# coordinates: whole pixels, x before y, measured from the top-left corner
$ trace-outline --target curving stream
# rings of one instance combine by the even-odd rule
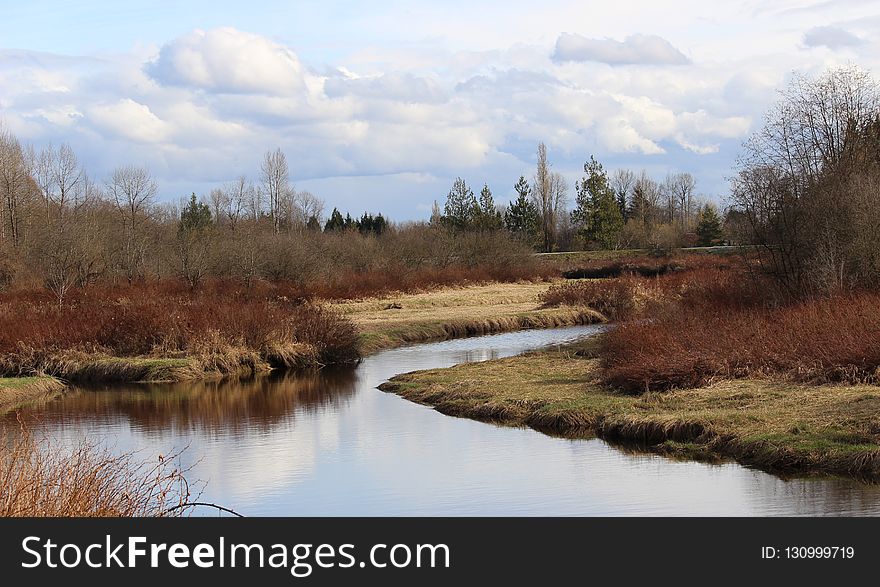
[[[600,326],[579,327],[526,331],[404,347],[372,355],[355,368],[330,370],[308,375],[263,377],[253,381],[203,382],[166,385],[118,385],[96,389],[77,389],[55,400],[25,410],[36,429],[68,443],[86,437],[103,440],[121,451],[142,450],[145,456],[185,447],[182,465],[194,467],[188,477],[208,482],[202,499],[226,505],[246,515],[674,515],[880,515],[880,487],[839,479],[801,479],[788,481],[734,464],[710,465],[625,453],[599,440],[569,440],[553,438],[529,429],[502,427],[447,416],[374,388],[397,373],[508,356],[594,334]]]

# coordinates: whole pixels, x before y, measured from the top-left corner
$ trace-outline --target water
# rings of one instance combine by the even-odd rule
[[[497,426],[447,416],[374,388],[397,373],[502,357],[594,334],[601,327],[585,326],[496,335],[400,348],[369,357],[355,369],[330,370],[307,376],[267,377],[248,382],[116,385],[102,389],[77,389],[56,400],[28,409],[37,428],[67,443],[86,437],[100,440],[120,451],[139,450],[145,457],[185,447],[181,464],[193,467],[188,478],[207,482],[202,499],[228,506],[246,515],[601,515],[624,516],[665,515],[880,515],[880,487],[839,479],[785,480],[734,464],[714,465],[674,461],[651,455],[630,455],[599,440],[555,439],[531,430]]]

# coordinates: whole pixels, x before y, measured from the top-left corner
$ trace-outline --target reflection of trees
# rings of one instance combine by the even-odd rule
[[[343,404],[354,394],[358,380],[352,367],[294,374],[274,374],[250,379],[186,382],[171,384],[128,384],[78,389],[57,402],[43,406],[34,416],[43,423],[65,423],[90,420],[109,421],[125,415],[134,426],[149,430],[161,430],[172,426],[186,428],[199,427],[220,432],[239,434],[249,430],[266,430],[285,419],[293,418],[298,411],[313,412],[325,407]]]

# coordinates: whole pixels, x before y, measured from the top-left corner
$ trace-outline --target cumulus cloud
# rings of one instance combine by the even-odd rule
[[[9,128],[33,143],[69,141],[99,177],[121,163],[149,164],[169,197],[205,189],[242,173],[256,175],[262,152],[279,146],[287,153],[296,182],[336,205],[365,193],[343,178],[371,178],[369,197],[385,203],[382,211],[403,218],[422,217],[420,209],[445,193],[447,179],[460,174],[476,185],[488,180],[502,200],[517,176],[531,173],[536,142],[546,142],[555,165],[572,183],[591,153],[611,167],[691,169],[699,178],[701,169],[723,170],[787,71],[804,61],[804,53],[793,53],[790,61],[744,60],[722,66],[706,61],[687,67],[593,67],[570,64],[571,60],[617,64],[630,63],[676,64],[688,62],[681,52],[659,37],[632,36],[622,42],[562,34],[551,57],[548,45],[517,45],[515,49],[457,52],[434,48],[431,60],[393,59],[386,52],[371,62],[361,53],[309,68],[290,47],[256,34],[226,28],[192,31],[159,47],[86,62],[0,52],[0,105]],[[702,189],[720,190],[722,173],[713,171],[718,179]],[[828,58],[819,54],[809,57],[818,64]]]
[[[816,47],[823,46],[833,49],[860,45],[866,42],[857,36],[841,28],[834,26],[818,26],[807,31],[804,35],[803,42],[808,47]]]
[[[115,138],[120,138],[138,142],[153,143],[162,141],[168,137],[170,129],[166,122],[160,119],[147,105],[139,103],[126,97],[114,103],[97,105],[87,110],[87,120],[100,130],[105,131]]]
[[[668,41],[656,35],[631,35],[621,42],[608,38],[600,39],[584,37],[578,34],[562,33],[557,40],[553,58],[557,62],[572,61],[592,61],[615,65],[685,65],[691,61]]]
[[[208,31],[196,30],[165,45],[161,48],[155,61],[148,66],[147,71],[159,83],[184,86],[226,93],[248,93],[287,94],[303,89],[305,73],[301,62],[293,51],[264,37],[227,27]]]

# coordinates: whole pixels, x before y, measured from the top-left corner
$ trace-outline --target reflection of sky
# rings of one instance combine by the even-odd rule
[[[334,393],[345,396],[341,402],[317,395],[297,396],[296,385],[284,380],[271,389],[275,395],[293,389],[292,409],[271,416],[236,410],[200,417],[191,404],[214,406],[232,394],[222,387],[184,394],[180,410],[192,410],[182,426],[178,420],[133,423],[129,409],[132,398],[157,400],[162,391],[109,395],[99,411],[65,415],[65,403],[74,404],[75,395],[48,405],[39,415],[46,433],[70,441],[85,435],[106,439],[119,450],[140,449],[145,456],[188,445],[183,462],[194,467],[190,478],[209,482],[203,497],[250,515],[797,515],[880,513],[880,489],[840,480],[784,480],[732,464],[719,466],[669,460],[649,455],[630,456],[599,441],[573,441],[554,438],[526,429],[506,428],[443,415],[373,388],[396,373],[511,355],[527,349],[560,342],[595,331],[597,327],[576,327],[567,329],[531,331],[408,347],[385,352],[366,359],[352,376],[338,378]]]

